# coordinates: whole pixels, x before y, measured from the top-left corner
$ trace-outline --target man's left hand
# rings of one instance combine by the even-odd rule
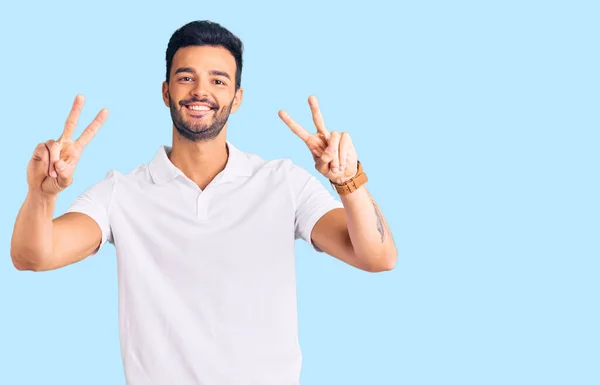
[[[332,182],[338,184],[342,184],[356,175],[357,171],[357,154],[349,134],[346,132],[328,131],[325,125],[316,96],[310,96],[308,100],[312,113],[313,120],[317,130],[317,133],[311,133],[291,118],[289,114],[283,110],[279,111],[279,116],[298,137],[303,140],[313,155],[316,170]]]

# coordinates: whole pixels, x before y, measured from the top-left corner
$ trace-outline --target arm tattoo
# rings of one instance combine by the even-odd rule
[[[371,196],[371,198],[377,220],[377,229],[380,234],[382,243],[384,242],[385,234],[385,230],[383,222],[383,218],[376,203],[373,199]]]

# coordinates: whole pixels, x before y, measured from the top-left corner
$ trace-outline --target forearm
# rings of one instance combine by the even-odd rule
[[[394,267],[397,257],[397,252],[391,232],[383,215],[377,204],[367,189],[364,185],[352,193],[345,195],[341,195],[341,200],[344,206],[345,210],[349,235],[356,258],[360,259],[370,266],[375,266],[379,269],[388,270]]]
[[[18,270],[34,270],[47,258],[51,256],[53,249],[53,217],[56,200],[56,195],[48,195],[38,192],[30,190],[17,216],[13,232],[11,244],[11,256],[13,263]]]

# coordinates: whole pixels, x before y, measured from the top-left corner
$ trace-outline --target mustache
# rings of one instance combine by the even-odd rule
[[[203,99],[195,98],[191,98],[193,99],[188,99],[180,101],[179,105],[183,107],[187,104],[194,103],[204,103],[208,105],[212,108],[214,109],[218,109],[220,107],[216,103],[210,100],[205,98]]]

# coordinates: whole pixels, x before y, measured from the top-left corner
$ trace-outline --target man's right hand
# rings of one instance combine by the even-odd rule
[[[77,95],[70,113],[65,124],[64,131],[58,140],[50,140],[37,146],[27,168],[27,180],[30,190],[42,192],[47,195],[56,195],[72,183],[72,175],[83,150],[95,135],[108,116],[108,109],[102,109],[77,140],[73,141],[71,137],[77,125],[80,113],[84,103],[83,95]]]

